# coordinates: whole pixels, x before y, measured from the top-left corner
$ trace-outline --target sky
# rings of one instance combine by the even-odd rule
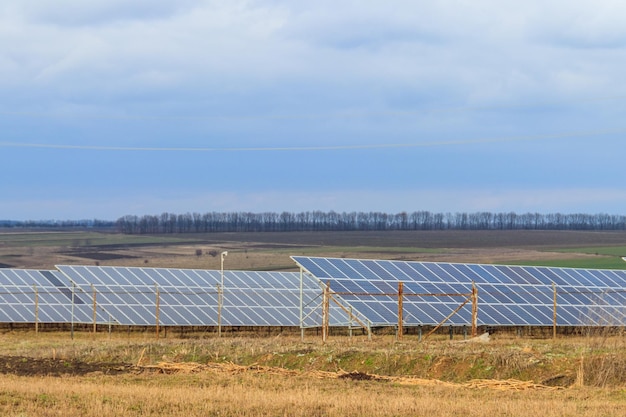
[[[399,213],[405,211],[625,214],[626,58],[626,3],[615,0],[571,1],[411,1],[159,0],[43,0],[24,2],[0,0],[0,219],[20,220],[115,219],[127,215],[157,215],[161,213],[351,211]]]

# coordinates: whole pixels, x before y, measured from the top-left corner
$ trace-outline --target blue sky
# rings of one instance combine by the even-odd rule
[[[0,3],[0,219],[117,219],[123,215],[223,211],[413,211],[460,212],[493,211],[625,214],[626,198],[624,151],[626,116],[626,5],[617,1],[390,1],[271,1],[60,0]]]

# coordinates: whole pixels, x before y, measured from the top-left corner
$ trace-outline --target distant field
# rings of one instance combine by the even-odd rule
[[[529,260],[525,261],[515,261],[507,262],[507,264],[530,266],[541,266],[560,267],[594,269],[626,269],[626,263],[619,258],[611,257],[597,257],[595,258],[565,259],[544,260],[538,261]]]
[[[115,245],[130,245],[176,243],[185,240],[182,236],[158,236],[128,235],[108,233],[88,232],[62,232],[0,232],[0,246],[17,247],[51,246],[64,247],[106,246]]]
[[[590,256],[573,259],[565,259],[543,260],[540,264],[545,266],[566,267],[582,268],[601,269],[626,269],[626,263],[621,258],[626,255],[626,246],[614,246],[604,247],[600,246],[598,247],[581,247],[577,248],[553,249],[554,252],[558,252],[566,254],[586,254]],[[529,260],[525,261],[515,263],[517,264],[524,265],[537,265],[536,261]]]
[[[604,255],[608,256],[619,257],[626,256],[626,246],[612,246],[608,247],[581,247],[573,249],[561,249],[557,251],[568,253],[577,252],[580,253],[586,253],[594,255]]]
[[[225,267],[232,269],[263,270],[287,270],[296,268],[290,256],[294,255],[406,260],[541,265],[599,268],[625,268],[626,264],[619,259],[626,253],[626,232],[525,231],[454,231],[326,232],[221,233],[150,235],[128,235],[90,231],[78,232],[24,232],[0,231],[0,264],[5,267],[50,269],[59,264],[85,264],[213,269],[219,268],[219,252],[227,250],[229,254]]]

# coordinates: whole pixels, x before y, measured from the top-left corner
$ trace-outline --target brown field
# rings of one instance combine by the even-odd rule
[[[612,246],[626,247],[626,232],[523,231],[392,231],[388,232],[312,232],[195,234],[140,237],[90,232],[26,233],[0,233],[0,263],[5,267],[51,269],[58,264],[71,264],[219,269],[220,263],[218,253],[225,250],[230,251],[225,266],[229,269],[252,270],[295,270],[295,264],[289,257],[293,255],[390,259],[406,260],[498,263],[563,259],[592,259],[597,255],[580,252],[562,253],[562,249],[582,247],[587,248]]]
[[[420,343],[410,337],[400,343],[389,337],[377,337],[370,343],[364,338],[334,337],[325,345],[316,338],[308,338],[303,342],[298,338],[278,336],[269,338],[232,337],[218,339],[212,336],[154,340],[154,334],[79,334],[72,342],[66,333],[36,334],[23,331],[5,333],[0,338],[0,414],[8,416],[308,416],[485,416],[618,416],[626,414],[626,347],[624,336],[582,336],[556,340],[495,336],[488,344],[437,339]]]
[[[154,330],[127,332],[119,328],[110,335],[104,330],[94,336],[84,329],[70,339],[69,332],[46,331],[35,334],[31,329],[5,330],[0,336],[0,416],[363,416],[617,416],[626,415],[626,335],[620,331],[598,335],[584,329],[575,336],[561,336],[555,341],[530,328],[523,336],[496,332],[488,343],[465,342],[459,336],[451,342],[442,334],[419,344],[415,336],[407,336],[399,343],[392,335],[375,335],[371,342],[362,336],[351,338],[335,333],[325,345],[312,329],[303,342],[291,333],[273,331],[271,336],[231,334],[219,339],[211,332],[180,334],[174,330],[156,340]],[[16,268],[52,268],[57,264],[83,264],[220,269],[219,251],[228,250],[226,269],[295,270],[291,255],[472,262],[507,262],[528,260],[581,259],[603,257],[585,250],[562,253],[563,248],[626,247],[626,232],[469,231],[439,232],[270,233],[129,237],[90,232],[66,233],[0,234],[0,265]]]

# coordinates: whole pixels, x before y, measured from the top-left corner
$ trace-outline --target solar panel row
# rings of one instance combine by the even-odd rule
[[[158,316],[159,325],[194,326],[213,326],[218,324],[218,286],[221,281],[221,272],[212,270],[187,270],[183,269],[74,266],[62,265],[55,271],[0,270],[0,322],[21,323],[47,322],[54,323],[92,323],[95,305],[97,323],[111,323],[123,325],[156,325]],[[301,273],[285,272],[224,271],[223,305],[221,311],[221,326],[294,326],[317,327],[321,321],[321,289],[317,282],[304,275],[300,289]],[[345,313],[336,305],[331,308],[330,325],[344,325],[348,323]]]
[[[93,320],[93,310],[91,306],[86,304],[83,298],[78,293],[73,293],[71,287],[63,284],[65,279],[59,271],[48,271],[9,269],[0,269],[0,322],[17,323],[69,323],[73,315],[76,322],[89,322]],[[103,321],[103,315],[99,313],[96,320]],[[72,298],[75,302],[72,308]]]
[[[283,272],[224,271],[223,305],[221,311],[221,326],[288,326],[319,327],[322,321],[322,287],[328,282],[336,302],[330,302],[329,325],[334,326],[354,325],[358,322],[379,326],[395,326],[398,318],[398,283],[403,282],[403,322],[406,326],[439,324],[463,303],[472,291],[472,282],[478,288],[479,304],[478,324],[500,326],[552,325],[554,312],[553,282],[556,286],[558,324],[571,326],[622,325],[626,322],[626,271],[514,266],[304,257],[292,257],[305,273]],[[196,326],[217,325],[221,271],[175,269],[84,266],[63,266],[54,271],[0,269],[0,322],[31,323],[62,322],[93,323],[95,310],[96,322],[129,325],[156,325],[158,316],[159,325]],[[449,319],[449,324],[462,325],[471,323],[471,307],[467,305]]]
[[[404,285],[403,310],[403,324],[408,325],[437,325],[463,303],[464,297],[450,294],[470,294],[473,282],[478,289],[479,299],[478,324],[499,326],[552,325],[554,314],[554,283],[557,295],[557,324],[573,326],[626,325],[626,270],[587,270],[583,269],[419,262],[303,257],[291,257],[295,262],[321,282],[329,282],[332,290],[340,293],[342,298],[376,325],[391,326],[397,324],[398,282],[402,281]],[[466,306],[449,320],[449,324],[462,325],[471,323],[471,306]]]

